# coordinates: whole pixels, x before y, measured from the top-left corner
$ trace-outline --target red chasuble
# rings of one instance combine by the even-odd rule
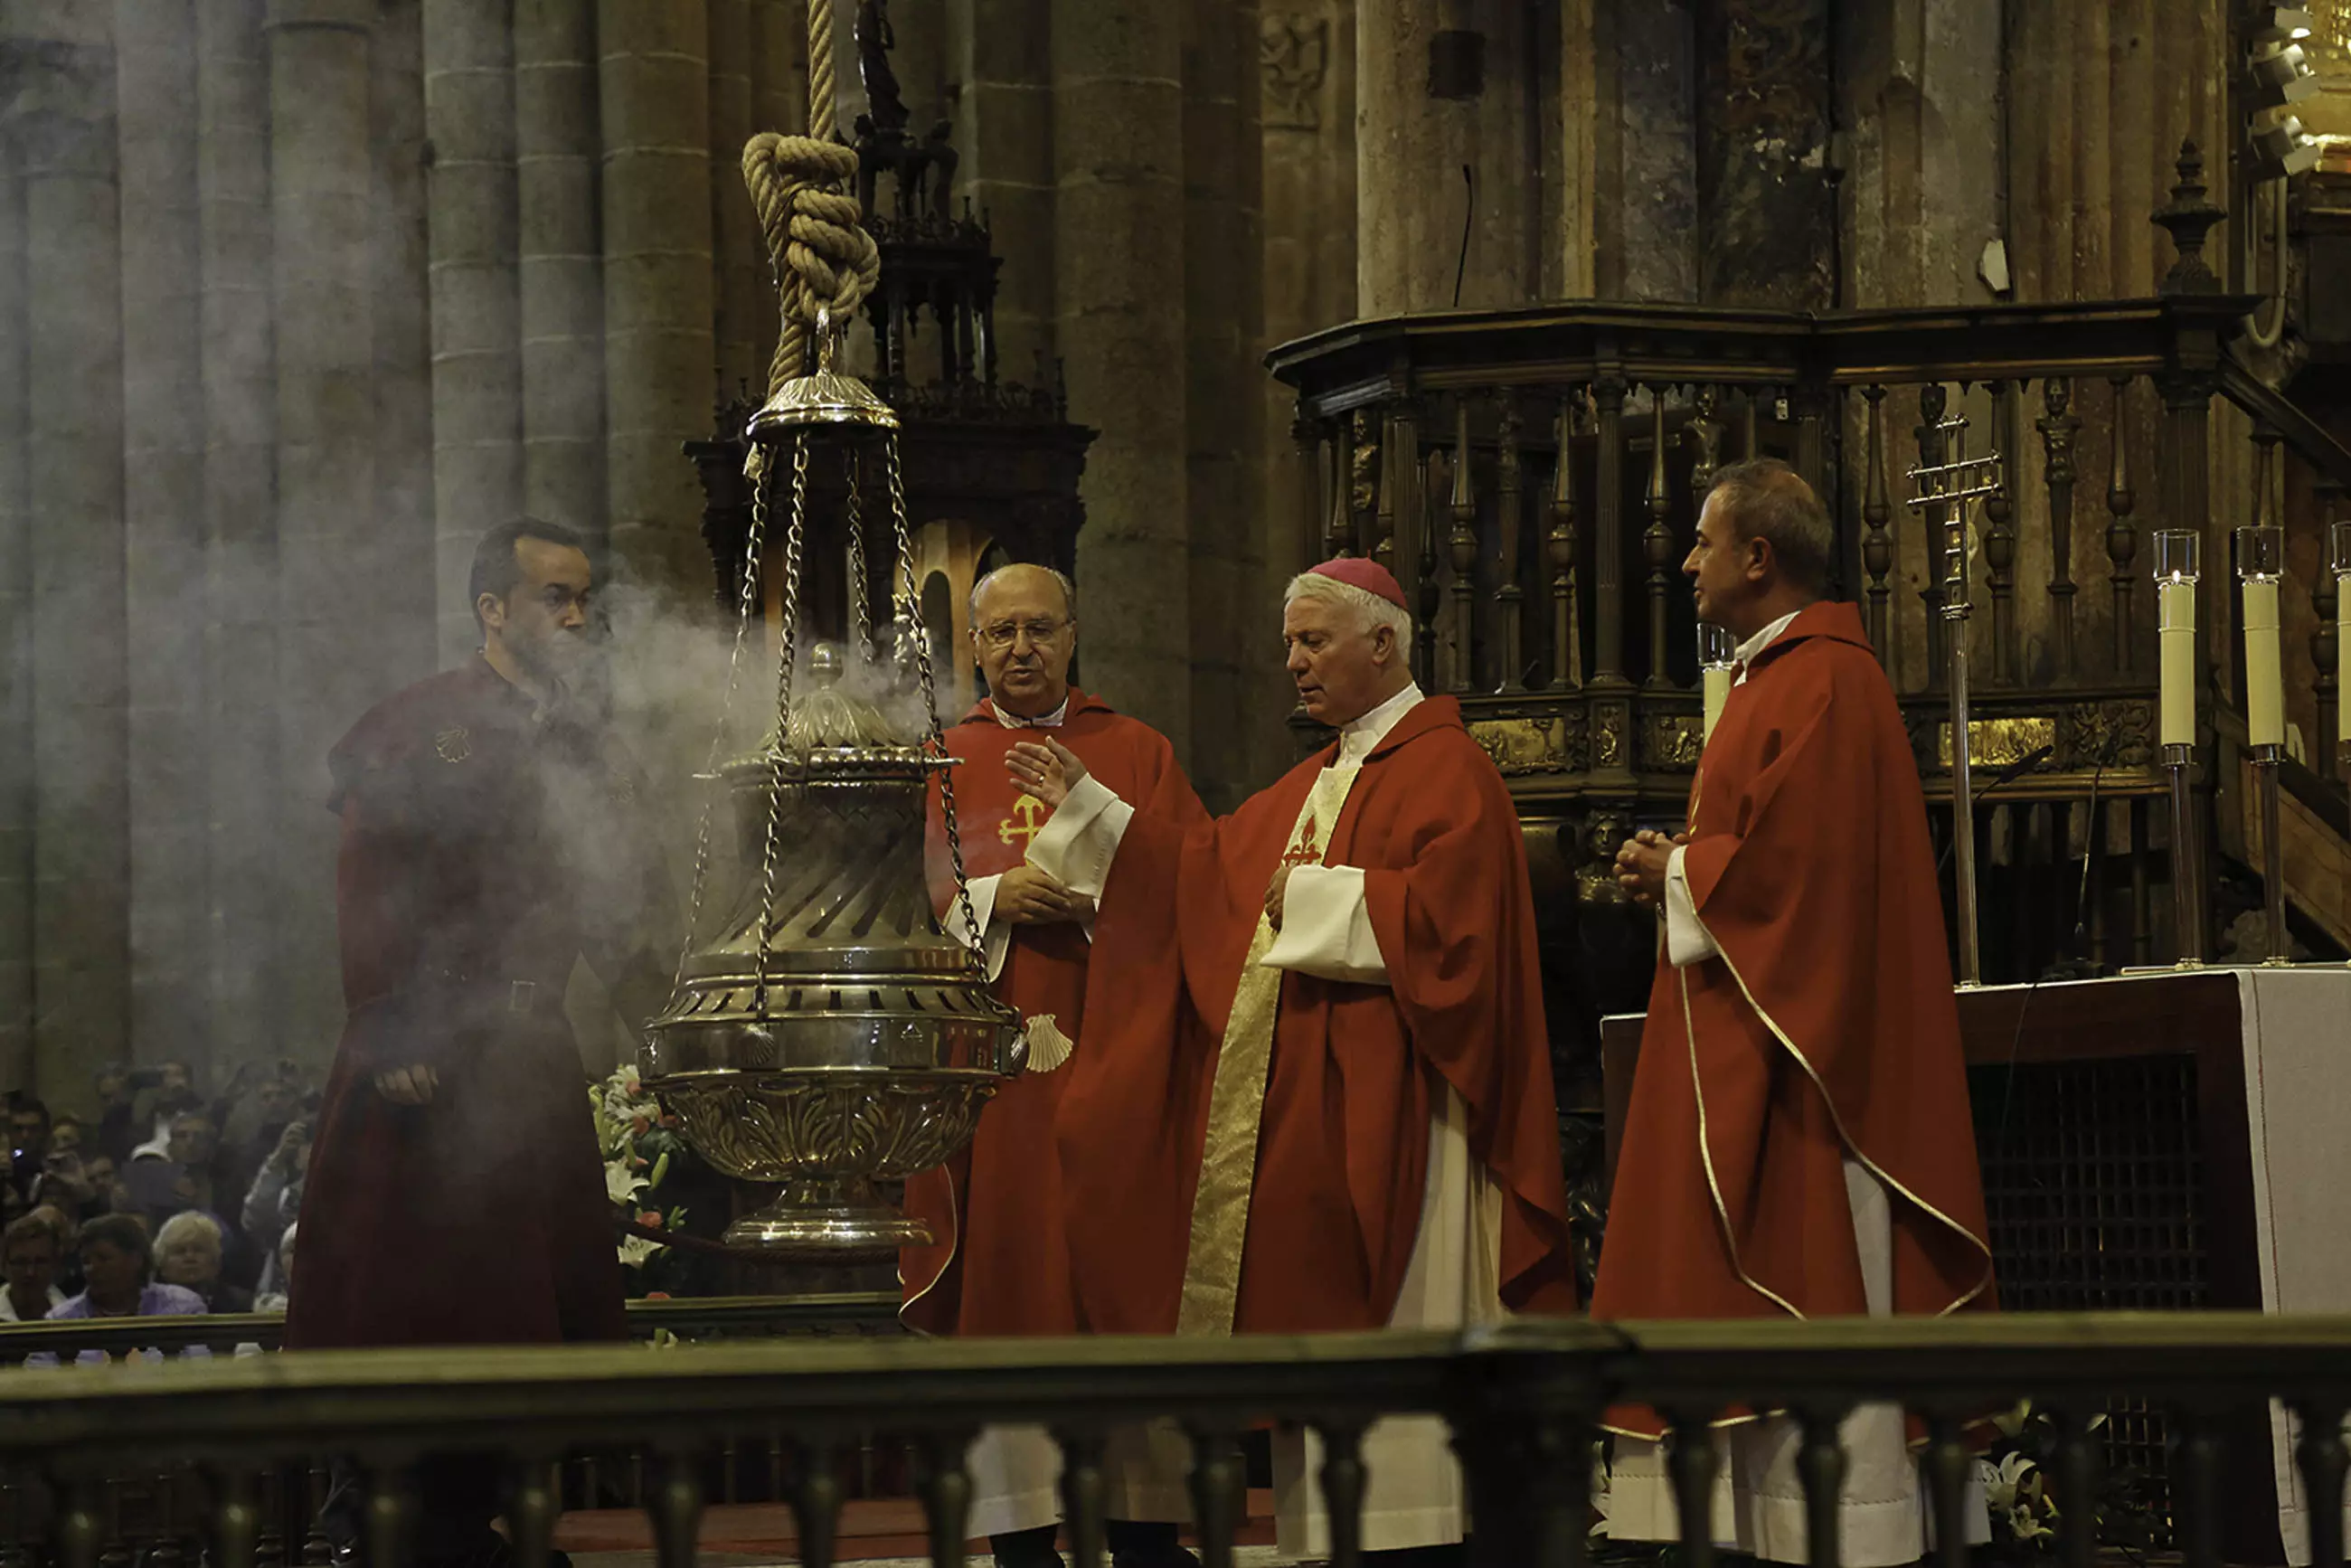
[[[1466,732],[1454,700],[1436,696],[1412,708],[1370,756],[1329,833],[1323,864],[1364,867],[1369,915],[1392,982],[1387,987],[1283,976],[1262,1100],[1232,1325],[1235,1333],[1365,1329],[1388,1323],[1420,1226],[1432,1117],[1448,1083],[1467,1103],[1471,1152],[1502,1189],[1500,1294],[1514,1310],[1573,1312],[1575,1297],[1529,880],[1515,809],[1493,764]],[[1085,1016],[1085,1047],[1070,1065],[1057,1126],[1081,1324],[1092,1332],[1170,1333],[1177,1325],[1214,1073],[1267,888],[1317,778],[1335,753],[1327,747],[1226,818],[1188,829],[1138,814],[1127,829],[1104,891],[1094,936],[1097,986]]]
[[[1891,1196],[1894,1312],[1928,1315],[1995,1305],[1988,1234],[1946,941],[1920,782],[1895,700],[1851,604],[1818,602],[1801,612],[1733,689],[1698,769],[1684,867],[1698,915],[1721,954],[1681,969],[1660,958],[1645,1028],[1592,1312],[1595,1319],[1860,1315],[1867,1310],[1842,1166],[1848,1154],[1867,1166]],[[1612,1424],[1654,1435],[1656,1419],[1646,1411],[1612,1413]]]
[[[947,1165],[908,1179],[904,1207],[930,1224],[933,1245],[902,1249],[903,1320],[927,1333],[1065,1334],[1077,1330],[1067,1242],[1061,1221],[1065,1198],[1050,1134],[1072,1063],[1048,1071],[1031,1071],[1004,1088],[983,1111],[973,1143]],[[1001,873],[1021,863],[1029,841],[1050,818],[1050,810],[1014,786],[1003,764],[1011,745],[1049,734],[1081,757],[1091,772],[1136,809],[1138,821],[1155,818],[1180,827],[1202,819],[1202,809],[1165,737],[1073,688],[1062,726],[1050,730],[1003,727],[989,702],[981,703],[945,737],[951,754],[964,761],[954,776],[961,847],[970,878]],[[1050,1057],[1050,1033],[1070,1037],[1073,1061],[1092,1049],[1081,1024],[1091,947],[1080,925],[1016,925],[995,993],[1028,1020],[1050,1019],[1043,1029],[1032,1024],[1032,1061]],[[934,893],[943,914],[953,895],[939,794],[934,790],[930,838]]]

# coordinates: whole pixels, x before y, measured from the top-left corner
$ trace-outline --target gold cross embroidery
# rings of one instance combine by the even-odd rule
[[[1317,821],[1311,813],[1299,826],[1295,841],[1282,855],[1280,863],[1292,867],[1320,862],[1322,852],[1318,843],[1319,833]]]
[[[1018,837],[1025,850],[1028,841],[1033,840],[1043,825],[1040,817],[1045,810],[1043,803],[1033,796],[1023,794],[1014,802],[1013,814],[1000,821],[998,831],[999,841],[1007,845],[1012,845]]]

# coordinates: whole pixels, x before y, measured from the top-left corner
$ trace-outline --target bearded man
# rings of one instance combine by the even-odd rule
[[[644,813],[643,779],[580,692],[590,678],[590,562],[579,538],[555,525],[526,520],[492,529],[477,548],[469,585],[483,642],[477,657],[380,703],[331,750],[332,807],[341,816],[338,922],[348,1016],[317,1121],[286,1340],[289,1349],[623,1338],[623,1293],[603,1173],[564,996],[575,962],[585,957],[632,1024],[651,1015],[667,996],[666,974],[647,936],[674,933],[670,890]],[[435,1461],[419,1478],[424,1560],[455,1563],[496,1552],[495,1467]],[[347,1487],[329,1513],[331,1533],[356,1523]]]
[[[1739,638],[1735,682],[1697,770],[1686,833],[1641,833],[1618,852],[1618,881],[1639,902],[1663,909],[1663,936],[1592,1309],[1594,1319],[1923,1314],[1992,1307],[1992,1269],[1943,922],[1921,786],[1893,693],[1851,604],[1824,601],[1835,541],[1828,516],[1808,484],[1784,463],[1760,458],[1719,472],[1686,563],[1699,617]],[[1846,1421],[1840,1560],[1857,1568],[1915,1563],[1926,1550],[1922,1496],[1898,1408],[1865,1406]],[[1718,1541],[1769,1561],[1809,1560],[1794,1423],[1778,1417],[1730,1427],[1713,1516]],[[1620,1436],[1611,1481],[1608,1530],[1615,1539],[1675,1540],[1679,1533],[1653,1411],[1612,1411]]]
[[[1003,758],[1022,737],[1051,734],[1142,811],[1180,826],[1201,819],[1202,810],[1165,737],[1068,683],[1078,635],[1072,584],[1051,568],[1018,563],[984,577],[971,595],[971,643],[989,692],[945,738],[956,759],[956,802],[974,919],[997,995],[1022,1017],[1029,1046],[1029,1071],[1001,1090],[982,1113],[972,1144],[946,1166],[909,1178],[904,1208],[927,1222],[935,1241],[902,1251],[903,1321],[929,1334],[1068,1334],[1079,1332],[1061,1177],[1051,1135],[1073,1056],[1091,1048],[1083,1030],[1094,904],[1023,858],[1051,814],[1037,797],[1011,785]],[[987,1535],[1001,1568],[1055,1568],[1060,1455],[1041,1430],[990,1429],[972,1450],[973,1530]],[[1187,1518],[1186,1458],[1180,1437],[1155,1430],[1113,1440],[1104,1468],[1110,1549],[1117,1563],[1136,1568],[1191,1561],[1178,1545],[1176,1522]],[[971,932],[954,896],[940,794],[934,790],[930,844],[934,888],[952,932]]]
[[[1424,697],[1408,671],[1411,622],[1395,579],[1374,562],[1342,558],[1291,580],[1282,620],[1288,665],[1307,712],[1338,737],[1228,818],[1189,828],[1131,809],[1065,746],[1023,742],[1007,758],[1012,776],[1056,810],[1029,855],[1075,892],[1099,891],[1094,990],[1057,1125],[1081,1321],[1095,1332],[1199,1334],[1459,1326],[1517,1310],[1573,1312],[1575,1302],[1530,885],[1517,817],[1506,787],[1448,697]],[[1463,1484],[1439,1421],[1385,1421],[1366,1435],[1365,1548],[1388,1551],[1459,1542]],[[1276,1446],[1277,1525],[1285,1555],[1327,1556],[1329,1528],[1311,1485],[1312,1447],[1288,1434]]]

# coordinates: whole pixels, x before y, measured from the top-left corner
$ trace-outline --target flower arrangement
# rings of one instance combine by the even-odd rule
[[[1989,1506],[1992,1536],[1990,1555],[1998,1562],[2043,1557],[2056,1546],[2062,1501],[2050,1488],[2045,1468],[2056,1452],[2060,1432],[2053,1416],[2026,1402],[1992,1420],[1999,1436],[1977,1465]],[[2096,1495],[2085,1500],[2097,1544],[2136,1562],[2161,1545],[2166,1528],[2161,1510],[2150,1496],[2149,1477],[2135,1467],[2100,1464]],[[2104,1415],[2091,1418],[2089,1431],[2098,1434],[2107,1423]],[[2082,1500],[2062,1500],[2066,1507],[2083,1506]]]
[[[655,1095],[645,1089],[633,1064],[624,1065],[589,1090],[604,1163],[608,1198],[645,1228],[676,1229],[682,1226],[686,1212],[681,1205],[663,1213],[653,1199],[674,1166],[691,1154],[678,1132],[678,1118],[665,1113]],[[620,1262],[633,1271],[632,1294],[646,1294],[649,1263],[670,1249],[646,1237],[624,1235],[617,1241]]]

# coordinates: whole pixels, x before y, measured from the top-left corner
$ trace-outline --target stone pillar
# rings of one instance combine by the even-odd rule
[[[203,514],[188,501],[202,491],[204,433],[199,298],[201,277],[197,166],[198,120],[194,13],[183,0],[114,0],[120,191],[125,588],[129,709],[131,995],[131,1026],[134,1054],[144,1060],[202,1060],[214,1040],[201,1000],[205,905],[204,665]]]
[[[948,19],[952,61],[962,83],[954,141],[960,151],[959,183],[965,197],[991,223],[996,254],[1003,260],[993,313],[998,360],[1005,379],[1024,382],[1050,382],[1056,349],[1056,110],[1049,47],[1052,0],[949,0]]]
[[[76,1093],[87,1083],[90,1062],[124,1059],[130,1043],[127,689],[123,516],[122,298],[114,64],[108,5],[62,3],[16,8],[18,24],[40,50],[16,129],[25,220],[31,566],[35,591],[33,667],[35,1085]]]
[[[35,895],[33,871],[36,781],[33,770],[33,668],[35,607],[28,495],[26,241],[23,184],[15,128],[0,117],[0,1086],[31,1083]],[[19,42],[0,31],[0,74],[22,71]]]
[[[423,0],[426,129],[435,149],[429,177],[438,644],[443,664],[455,664],[479,644],[466,582],[475,545],[485,530],[520,514],[523,499],[521,324],[517,265],[517,134],[511,0]]]
[[[369,569],[377,562],[373,376],[372,172],[369,100],[373,0],[271,0],[268,15],[274,296],[276,318],[280,768],[279,894],[287,912],[315,912],[334,877],[335,821],[327,811],[327,749],[365,709],[387,694],[377,649],[391,630],[387,615],[368,601]],[[332,922],[288,915],[277,998],[288,1040],[329,1037],[343,1012]]]
[[[753,57],[750,0],[707,0],[709,30],[710,154],[709,171],[716,276],[716,403],[747,394],[755,404],[763,399],[769,360],[757,351],[760,324],[775,315],[770,289],[762,285],[768,272],[764,242],[739,166],[743,149],[755,129],[751,74]],[[854,8],[840,7],[844,25]]]
[[[1249,620],[1257,597],[1245,566],[1255,494],[1244,491],[1241,446],[1257,378],[1243,373],[1238,297],[1244,274],[1259,272],[1259,264],[1241,252],[1238,96],[1243,78],[1235,0],[1184,0],[1181,41],[1186,477],[1189,538],[1191,710],[1225,718],[1196,727],[1190,771],[1211,811],[1229,811],[1245,794],[1247,737],[1239,723],[1243,654],[1266,647]]]
[[[710,571],[697,531],[702,499],[692,465],[680,455],[683,441],[708,437],[714,357],[707,14],[699,0],[651,7],[630,0],[600,0],[598,21],[602,170],[607,470],[610,540],[617,567],[699,592]]]
[[[1365,317],[1445,308],[1453,305],[1458,275],[1463,308],[1512,306],[1536,298],[1542,276],[1539,189],[1531,171],[1540,149],[1529,7],[1473,0],[1357,0],[1358,302]],[[1470,217],[1465,265],[1463,246],[1465,212]]]
[[[601,539],[605,532],[607,495],[602,279],[599,239],[599,119],[595,0],[516,0],[515,52],[525,511]]]
[[[1159,727],[1187,762],[1191,757],[1190,626],[1186,407],[1166,386],[1186,363],[1185,294],[1181,8],[1157,0],[1053,0],[1051,14],[1056,339],[1067,372],[1071,417],[1102,431],[1088,457],[1083,489],[1089,521],[1080,538],[1079,568],[1086,604],[1085,680],[1115,706]]]
[[[1588,37],[1593,65],[1593,278],[1595,296],[1608,299],[1694,301],[1698,297],[1698,277],[1694,37],[1688,5],[1657,0],[1594,0]],[[1562,54],[1584,46],[1586,37],[1580,27],[1562,27]],[[1562,92],[1578,73],[1562,61]]]
[[[389,692],[438,667],[434,447],[427,141],[422,0],[381,0],[371,55],[373,156],[372,316],[377,516],[371,571],[380,590],[383,631],[374,668],[380,690]]]
[[[264,0],[198,0],[196,45],[199,136],[196,143],[204,437],[200,516],[203,523],[208,895],[204,962],[210,1030],[257,1051],[267,1046],[328,1049],[323,1042],[293,1040],[280,1031],[277,990],[283,916],[276,866],[281,748],[278,720],[275,467],[276,396],[271,290],[269,87],[263,33]]]
[[[753,62],[752,85],[756,129],[804,133],[807,122],[807,52],[805,0],[751,0],[750,18]],[[777,323],[768,323],[770,349]]]

